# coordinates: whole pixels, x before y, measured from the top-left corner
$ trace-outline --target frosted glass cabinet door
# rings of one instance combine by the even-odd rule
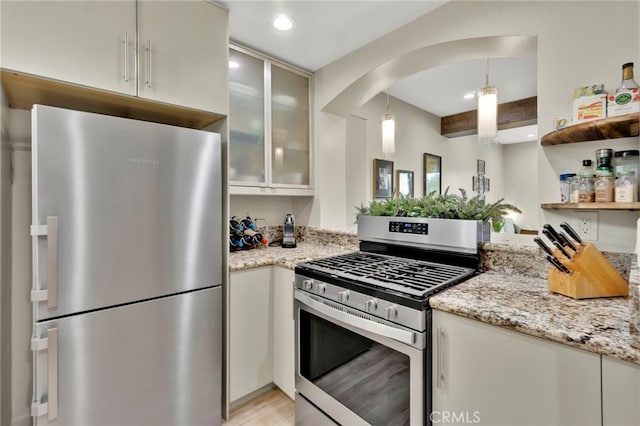
[[[271,105],[272,127],[272,145],[271,150],[272,160],[272,184],[309,185],[309,166],[310,162],[309,149],[309,82],[308,78],[272,64],[271,69]]]
[[[265,136],[264,65],[263,61],[246,54],[231,49],[229,53],[230,64],[229,69],[229,93],[230,111],[229,115],[230,137],[230,159],[229,178],[231,182],[266,185]]]

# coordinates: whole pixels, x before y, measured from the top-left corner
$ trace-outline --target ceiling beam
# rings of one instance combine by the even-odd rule
[[[537,97],[532,97],[519,100],[498,105],[498,130],[508,129],[537,124]],[[441,117],[441,135],[449,138],[468,135],[477,134],[477,110],[473,110],[465,112]]]

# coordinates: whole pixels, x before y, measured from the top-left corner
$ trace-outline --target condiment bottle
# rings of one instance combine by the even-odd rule
[[[634,79],[633,68],[633,62],[629,62],[622,65],[622,80],[620,84],[616,90],[618,92],[631,89],[640,87]]]
[[[580,185],[580,178],[579,176],[575,176],[569,179],[570,185],[570,197],[569,202],[572,203],[578,203],[579,201]]]

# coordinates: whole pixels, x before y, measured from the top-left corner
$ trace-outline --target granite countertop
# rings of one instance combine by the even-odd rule
[[[347,253],[356,250],[349,247],[333,245],[312,243],[298,242],[296,248],[283,248],[279,246],[236,251],[229,253],[229,271],[236,271],[272,265],[278,266],[293,270],[298,262]]]
[[[548,292],[546,274],[549,267],[537,247],[484,243],[481,270],[486,271],[429,299],[433,308],[534,336],[627,361],[640,364],[640,350],[631,347],[629,299],[621,297],[578,300]],[[307,228],[298,237],[297,247],[292,249],[277,247],[260,248],[231,252],[228,259],[230,272],[272,265],[293,269],[298,262],[347,253],[358,250],[358,242],[355,233],[339,230],[330,231],[321,229]],[[607,253],[607,258],[625,277],[629,276],[630,254]]]
[[[432,297],[429,302],[433,308],[487,323],[593,352],[610,356],[640,365],[640,349],[632,348],[629,324],[629,299],[624,297],[603,298],[578,300],[565,296],[548,292],[546,279],[515,274],[488,271]]]

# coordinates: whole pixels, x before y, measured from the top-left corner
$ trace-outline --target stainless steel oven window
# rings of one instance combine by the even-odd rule
[[[408,345],[354,326],[332,316],[327,310],[319,311],[296,300],[296,362],[297,366],[296,389],[340,424],[401,425],[423,425],[425,416],[426,378],[424,367],[426,351]]]

